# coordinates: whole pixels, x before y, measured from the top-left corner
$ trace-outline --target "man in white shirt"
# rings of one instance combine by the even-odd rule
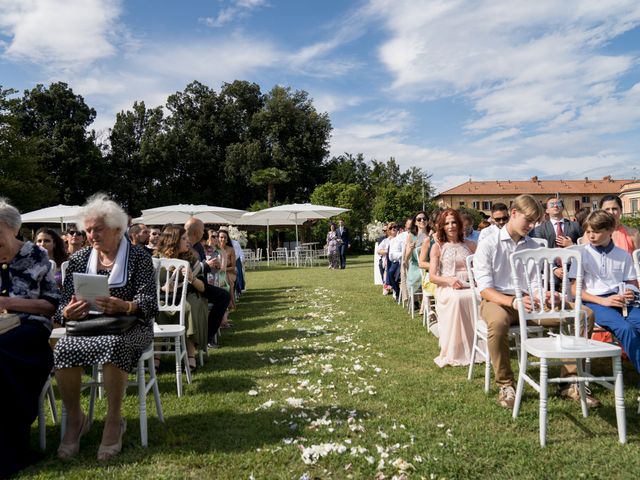
[[[518,323],[518,310],[514,307],[515,299],[515,286],[512,279],[508,255],[516,251],[539,248],[538,244],[527,235],[544,212],[539,202],[529,195],[521,195],[515,199],[509,213],[509,220],[505,227],[496,231],[479,242],[474,258],[474,271],[478,289],[482,298],[480,312],[488,327],[488,344],[491,361],[493,365],[496,382],[500,388],[498,403],[502,407],[512,409],[515,400],[514,377],[509,356],[509,327]],[[562,376],[576,375],[576,365],[563,366]],[[531,308],[531,297],[524,297],[525,308]],[[587,401],[595,407],[599,402],[591,396]],[[589,323],[593,326],[593,314],[589,311]],[[573,391],[566,394],[573,399]],[[528,272],[531,281],[534,272]]]
[[[401,262],[404,245],[403,238],[397,234],[398,230],[397,224],[393,223],[388,226],[388,231],[391,231],[391,237],[389,240],[388,257],[387,274],[389,283],[393,290],[395,299],[397,300],[400,293],[400,262]]]
[[[509,220],[509,210],[506,204],[499,202],[492,205],[491,212],[491,221],[494,222],[490,226],[485,228],[479,232],[477,243],[478,243],[488,236],[502,228]]]

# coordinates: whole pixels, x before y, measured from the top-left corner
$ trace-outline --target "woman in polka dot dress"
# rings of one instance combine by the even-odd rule
[[[89,422],[80,405],[80,380],[83,367],[97,363],[103,364],[104,383],[107,393],[108,409],[100,447],[98,451],[98,459],[106,461],[120,452],[126,424],[121,415],[121,405],[129,371],[133,370],[141,354],[153,341],[153,323],[157,310],[155,278],[151,257],[140,246],[132,246],[124,236],[128,218],[120,206],[103,196],[97,195],[89,199],[79,215],[79,223],[87,234],[90,246],[78,251],[70,258],[64,281],[61,301],[54,319],[62,324],[69,320],[81,320],[88,317],[90,306],[88,302],[77,299],[74,293],[73,272],[88,273],[108,276],[109,296],[96,298],[96,307],[107,316],[136,315],[140,322],[124,334],[95,336],[66,336],[57,343],[54,352],[54,364],[61,396],[67,412],[67,424],[65,434],[58,450],[58,456],[62,459],[69,459],[78,453],[80,439],[89,428]]]

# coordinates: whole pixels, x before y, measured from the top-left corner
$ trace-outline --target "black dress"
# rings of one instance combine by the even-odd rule
[[[109,289],[110,295],[128,301],[135,301],[138,306],[137,314],[142,321],[124,334],[85,337],[79,336],[75,337],[67,336],[59,340],[54,351],[54,364],[56,369],[93,365],[97,363],[112,363],[125,372],[130,372],[136,367],[139,357],[153,340],[153,324],[157,311],[155,275],[151,257],[141,247],[129,245],[128,260],[126,275],[126,282],[123,286]],[[74,293],[73,272],[86,273],[88,263],[92,248],[88,247],[77,252],[70,258],[65,277],[60,305],[54,319],[64,324],[62,313]],[[102,270],[97,274],[110,275],[110,271]]]
[[[50,319],[44,316],[19,312],[11,312],[20,315],[21,325],[0,335],[0,478],[5,478],[27,466],[33,459],[30,448],[30,428],[38,413],[38,398],[52,367],[52,352],[48,342],[51,325]],[[15,257],[8,264],[0,264],[1,283],[0,295],[5,296],[46,300],[56,307],[59,300],[59,292],[56,286],[46,252],[30,242],[25,242]]]

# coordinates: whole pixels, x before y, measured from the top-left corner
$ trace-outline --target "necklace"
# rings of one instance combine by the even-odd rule
[[[106,262],[103,258],[99,256],[99,259],[101,263],[104,267],[110,267],[114,265],[115,259],[113,260],[109,263]]]

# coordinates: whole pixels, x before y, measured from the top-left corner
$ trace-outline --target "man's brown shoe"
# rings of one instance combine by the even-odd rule
[[[566,386],[559,392],[561,397],[569,399],[580,403],[580,395],[578,386],[577,382]],[[591,391],[585,386],[586,400],[587,404],[589,408],[598,408],[602,405],[600,401],[592,395]]]
[[[500,391],[498,397],[497,402],[501,407],[513,410],[515,399],[515,391],[512,385],[504,386],[500,387]]]

